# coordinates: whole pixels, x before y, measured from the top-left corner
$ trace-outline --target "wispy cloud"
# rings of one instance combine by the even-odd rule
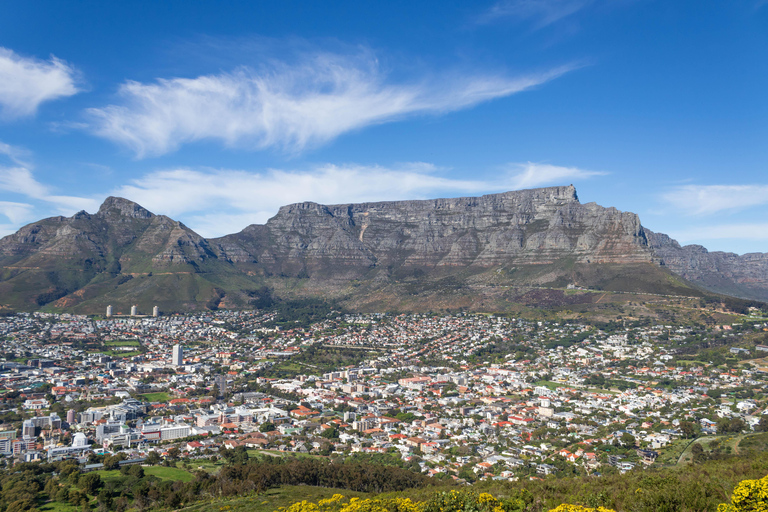
[[[0,47],[0,118],[11,119],[34,115],[41,103],[63,97],[71,96],[79,92],[77,85],[77,73],[75,69],[65,62],[53,56],[47,61],[23,57],[6,48]]]
[[[446,178],[430,163],[411,163],[391,168],[376,166],[350,165],[324,165],[302,171],[270,170],[263,172],[250,172],[234,170],[194,170],[186,169],[168,170],[151,173],[113,191],[112,194],[130,198],[153,211],[184,218],[186,223],[205,236],[217,236],[237,231],[252,223],[263,223],[276,213],[280,206],[296,202],[313,201],[326,204],[420,198],[442,194],[480,193],[495,189],[500,184],[477,180],[463,180]]]
[[[4,201],[0,201],[0,214],[4,216],[14,225],[15,225],[29,219],[34,207],[30,204]]]
[[[357,165],[323,165],[305,170],[269,170],[262,172],[251,172],[235,170],[175,169],[150,173],[112,191],[112,195],[127,197],[156,212],[183,219],[186,224],[205,236],[217,236],[238,231],[250,224],[266,222],[281,206],[295,202],[312,201],[324,204],[427,198],[431,197],[484,194],[553,183],[564,184],[566,179],[590,177],[600,173],[541,164],[521,164],[519,173],[503,175],[499,178],[470,180],[445,177],[446,171],[428,163],[417,162],[392,167]]]
[[[93,208],[98,205],[98,201],[91,198],[61,195],[57,195],[52,191],[51,187],[40,182],[34,177],[32,165],[25,161],[30,154],[22,149],[0,142],[0,155],[10,162],[5,163],[0,159],[0,191],[10,194],[18,195],[27,200],[41,201],[52,206],[57,213],[67,215],[83,209]],[[0,201],[0,214],[5,215],[13,224],[29,220],[34,210],[33,204],[10,201]]]
[[[536,29],[545,27],[573,15],[593,3],[595,0],[501,0],[479,16],[477,22],[481,24],[485,24],[504,19],[510,19],[531,22]]]
[[[768,204],[768,185],[688,185],[674,188],[662,194],[662,199],[669,205],[690,215],[706,215],[726,211],[734,211],[741,210],[751,207]]]
[[[490,74],[455,74],[421,79],[408,83],[396,83],[381,69],[377,60],[365,51],[362,56],[315,54],[295,64],[273,63],[256,69],[243,67],[232,72],[188,78],[159,79],[154,83],[127,82],[120,87],[118,104],[88,110],[92,132],[130,148],[139,157],[164,154],[190,142],[208,139],[220,140],[227,146],[254,149],[274,148],[294,152],[324,144],[346,132],[419,114],[438,114],[464,109],[482,102],[515,94],[554,79],[574,69],[574,64],[521,76]]]
[[[569,183],[573,180],[584,179],[607,174],[604,172],[585,170],[574,167],[567,167],[538,163],[528,162],[521,164],[513,164],[509,167],[512,174],[511,188],[516,189],[521,189],[532,188],[555,184],[560,185]]]

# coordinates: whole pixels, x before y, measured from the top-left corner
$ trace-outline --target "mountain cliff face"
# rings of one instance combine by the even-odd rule
[[[665,234],[654,233],[645,229],[651,250],[658,256],[663,264],[673,272],[692,282],[712,291],[747,298],[768,301],[768,253],[752,253],[741,255],[723,252],[711,252],[699,245],[682,246]]]
[[[55,217],[35,222],[0,240],[0,305],[18,309],[43,308],[98,313],[108,304],[115,304],[118,312],[137,303],[144,312],[157,303],[165,311],[247,306],[254,291],[266,286],[283,295],[334,296],[356,305],[378,295],[380,308],[405,296],[422,297],[428,295],[454,301],[446,293],[462,296],[472,308],[503,308],[505,297],[488,306],[482,297],[512,286],[564,287],[568,283],[614,290],[695,295],[701,293],[669,272],[713,290],[746,297],[768,298],[768,256],[710,253],[697,246],[681,247],[668,237],[643,228],[636,214],[579,202],[574,186],[554,187],[463,198],[329,205],[306,202],[285,206],[264,225],[252,225],[235,234],[208,241],[177,221],[153,213],[126,199],[109,197],[95,214],[81,212],[69,218]]]
[[[213,240],[221,249],[221,255],[236,263],[255,263],[270,274],[299,275],[322,275],[329,278],[346,279],[361,276],[375,268],[394,270],[413,267],[443,271],[467,267],[488,268],[512,264],[525,265],[553,264],[566,256],[579,263],[649,263],[653,261],[639,218],[634,214],[590,204],[580,204],[573,186],[510,192],[479,197],[353,204],[327,206],[309,202],[285,206],[263,226],[252,225],[240,233]]]

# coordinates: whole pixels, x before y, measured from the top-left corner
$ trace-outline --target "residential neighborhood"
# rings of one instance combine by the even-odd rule
[[[107,455],[121,455],[121,461],[141,461],[148,457],[209,458],[224,450],[241,449],[278,455],[380,457],[433,476],[458,480],[540,478],[550,475],[600,474],[674,462],[697,436],[766,431],[766,371],[762,367],[768,324],[762,320],[704,327],[613,322],[596,326],[572,321],[533,321],[504,316],[460,314],[341,314],[293,328],[274,323],[274,313],[255,311],[220,311],[191,315],[107,318],[41,313],[7,315],[0,323],[2,350],[0,451],[8,462],[72,459],[95,465]]]

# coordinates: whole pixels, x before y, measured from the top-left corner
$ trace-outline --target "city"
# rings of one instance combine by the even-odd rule
[[[3,402],[0,450],[7,462],[77,460],[92,470],[102,467],[107,455],[127,464],[167,458],[206,459],[240,447],[252,455],[378,458],[436,477],[462,481],[604,474],[677,463],[695,455],[693,439],[767,431],[764,357],[768,355],[768,321],[755,315],[732,324],[707,326],[649,325],[621,320],[598,325],[469,314],[331,314],[325,319],[290,328],[275,324],[275,313],[255,310],[210,312],[188,315],[106,318],[44,313],[21,313],[1,319]],[[709,445],[710,452],[736,448]]]

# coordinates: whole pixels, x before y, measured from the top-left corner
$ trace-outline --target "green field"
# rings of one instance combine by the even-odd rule
[[[188,482],[194,480],[194,475],[184,469],[161,466],[144,467],[145,475],[152,475],[164,480]]]
[[[154,393],[150,393],[139,395],[143,399],[150,402],[168,402],[170,399],[170,395],[165,392],[156,392]]]
[[[104,343],[105,346],[132,346],[139,347],[141,343],[137,340],[116,340],[110,341]]]
[[[551,381],[541,380],[534,383],[537,386],[543,386],[549,388],[550,390],[554,390],[560,387],[566,386],[565,384]]]

